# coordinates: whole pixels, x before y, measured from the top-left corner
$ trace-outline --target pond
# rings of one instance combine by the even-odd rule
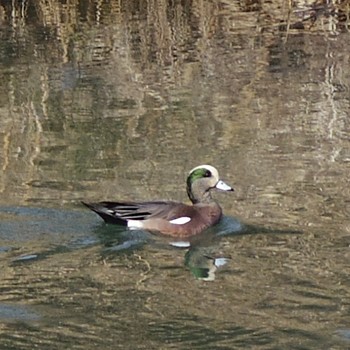
[[[266,3],[255,1],[54,1],[33,1],[0,1],[0,269],[0,349],[7,349],[248,349],[344,349],[350,347],[350,185],[350,57],[349,8],[345,3],[295,2]],[[187,202],[186,179],[189,170],[200,164],[211,164],[217,168],[223,180],[235,188],[235,193],[214,193],[225,214],[219,224],[186,242],[180,242],[147,232],[106,224],[80,201],[125,200],[149,201],[159,199]]]

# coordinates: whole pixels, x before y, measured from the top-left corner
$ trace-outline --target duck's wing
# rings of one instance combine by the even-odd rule
[[[182,203],[163,201],[141,202],[115,202],[106,201],[102,202],[90,203],[82,202],[82,203],[102,217],[105,222],[107,223],[123,225],[128,225],[129,220],[140,221],[147,220],[153,218],[162,219],[170,221],[185,215],[184,213],[190,211],[191,213],[194,207]]]

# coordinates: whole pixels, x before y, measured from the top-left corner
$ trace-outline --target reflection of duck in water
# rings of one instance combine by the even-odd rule
[[[207,255],[205,250],[196,247],[187,251],[185,255],[185,266],[187,266],[195,277],[207,281],[211,281],[215,279],[215,273],[218,268],[225,265],[230,259],[224,258],[215,258]]]
[[[201,165],[191,170],[187,179],[187,193],[193,205],[187,205],[182,203],[166,201],[142,202],[114,202],[82,203],[84,204],[103,218],[107,224],[108,223],[123,225],[133,229],[140,229],[152,231],[157,231],[163,234],[175,237],[187,237],[195,235],[216,224],[220,221],[222,214],[222,210],[218,203],[211,196],[211,190],[216,189],[224,191],[233,191],[233,189],[222,181],[219,177],[218,171],[213,167],[209,165]]]
[[[235,218],[224,216],[218,225],[207,230],[200,235],[189,237],[187,241],[172,242],[171,245],[178,247],[187,247],[188,249],[185,255],[184,264],[191,272],[195,278],[207,281],[211,281],[215,279],[215,275],[218,269],[227,264],[230,260],[230,258],[223,257],[222,246],[220,243],[223,236],[242,234],[245,230],[245,226],[235,219]]]

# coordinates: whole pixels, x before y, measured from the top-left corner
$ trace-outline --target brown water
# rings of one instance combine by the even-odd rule
[[[347,5],[294,5],[253,2],[73,1],[63,3],[54,0],[46,2],[0,2],[0,269],[0,349],[239,349],[350,349],[350,185],[350,43]],[[81,206],[80,200],[170,199],[186,201],[185,182],[187,171],[203,162],[216,166],[224,180],[235,187],[236,193],[217,195],[226,215],[221,224],[193,241],[190,249],[174,247],[167,240],[141,232],[127,232],[123,228],[105,226],[98,217]],[[225,259],[222,267],[215,268],[215,258]]]

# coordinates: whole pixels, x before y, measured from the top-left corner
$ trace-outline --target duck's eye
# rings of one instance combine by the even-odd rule
[[[211,177],[212,175],[210,171],[208,170],[204,173],[204,177]]]

